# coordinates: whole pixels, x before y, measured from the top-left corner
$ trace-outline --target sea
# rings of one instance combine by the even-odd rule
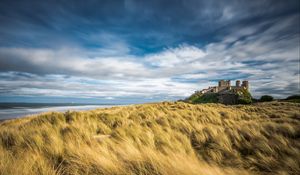
[[[90,110],[98,108],[104,108],[116,106],[121,106],[117,104],[84,104],[64,103],[0,103],[0,121],[10,119],[23,117],[34,114],[38,114],[40,113],[53,111],[60,112],[73,111],[77,111]]]

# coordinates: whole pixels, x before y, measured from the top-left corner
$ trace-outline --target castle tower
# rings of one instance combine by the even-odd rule
[[[227,80],[227,87],[230,87],[231,85],[231,80]]]
[[[225,85],[225,81],[224,80],[220,80],[218,83],[219,88],[220,87],[223,87]]]
[[[220,80],[219,83],[219,87],[230,87],[231,85],[231,81],[229,80]]]
[[[242,87],[245,87],[248,91],[249,89],[249,82],[247,81],[243,81],[242,83]]]
[[[236,87],[240,87],[240,80],[237,80],[236,83]]]

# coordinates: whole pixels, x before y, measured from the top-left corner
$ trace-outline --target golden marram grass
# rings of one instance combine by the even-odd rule
[[[207,104],[195,105],[178,102],[159,103],[127,106],[93,110],[93,111],[59,113],[55,112],[24,118],[4,121],[0,123],[0,174],[29,174],[57,174],[61,175],[78,174],[150,174],[161,175],[170,174],[187,175],[258,174],[300,174],[300,104],[275,102],[244,106],[226,106],[218,104]]]

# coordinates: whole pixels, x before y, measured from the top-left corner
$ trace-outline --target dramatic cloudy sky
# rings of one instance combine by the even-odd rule
[[[10,1],[0,0],[0,101],[51,102],[136,103],[184,98],[196,90],[217,84],[219,79],[244,80],[249,80],[253,96],[258,97],[264,94],[270,94],[280,98],[293,94],[299,93],[299,83],[300,7],[299,0],[230,0],[226,1],[196,0],[124,0],[48,1],[44,0],[30,1]]]

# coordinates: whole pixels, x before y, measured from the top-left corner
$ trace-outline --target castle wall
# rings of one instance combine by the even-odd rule
[[[220,86],[222,87],[218,87],[218,92],[223,91],[228,89],[228,87],[226,86]]]
[[[218,97],[218,102],[224,104],[230,105],[232,104],[236,104],[238,101],[238,95],[230,93],[226,94],[220,94]]]

